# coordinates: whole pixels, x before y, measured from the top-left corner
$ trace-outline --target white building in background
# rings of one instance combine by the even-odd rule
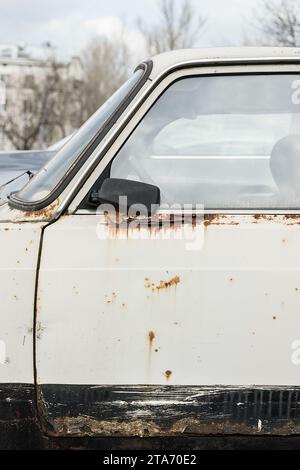
[[[38,47],[12,44],[0,44],[0,115],[5,118],[5,114],[8,106],[13,106],[17,103],[19,90],[15,90],[15,84],[22,82],[25,90],[33,84],[44,78],[55,57],[55,50],[48,42],[43,45]],[[83,79],[83,69],[81,61],[79,57],[73,56],[70,60],[59,62],[61,72],[64,78],[68,78],[81,82]],[[14,148],[11,143],[5,136],[2,129],[0,127],[0,150],[10,150]]]

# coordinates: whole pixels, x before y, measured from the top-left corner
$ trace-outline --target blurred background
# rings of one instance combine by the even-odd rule
[[[9,0],[0,0],[0,151],[57,148],[125,81],[139,62],[155,54],[179,48],[198,47],[271,45],[300,46],[300,0],[125,0]]]

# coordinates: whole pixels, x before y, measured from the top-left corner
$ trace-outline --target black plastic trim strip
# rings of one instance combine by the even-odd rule
[[[90,385],[38,385],[43,408],[44,420],[48,422],[50,435],[67,435],[90,436],[99,435],[106,436],[112,434],[130,437],[137,432],[145,436],[158,435],[166,436],[191,434],[198,435],[212,434],[271,435],[300,435],[300,386],[281,386],[245,387],[231,386],[137,385],[110,386]]]

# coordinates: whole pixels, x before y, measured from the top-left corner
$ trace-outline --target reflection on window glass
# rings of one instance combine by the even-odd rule
[[[114,160],[111,169],[111,176],[142,181],[160,186],[163,203],[204,204],[205,208],[231,209],[238,208],[300,208],[300,80],[296,74],[254,75],[195,77],[184,78],[171,85],[152,107],[127,141]]]

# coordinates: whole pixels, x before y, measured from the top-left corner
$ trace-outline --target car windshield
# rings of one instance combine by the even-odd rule
[[[114,113],[138,84],[144,74],[144,69],[137,69],[130,79],[121,86],[84,124],[74,135],[55,155],[29,182],[23,189],[14,195],[15,199],[23,203],[36,203],[48,198],[49,196],[61,182],[66,174],[73,166],[81,156],[85,150],[90,146],[99,135]]]

